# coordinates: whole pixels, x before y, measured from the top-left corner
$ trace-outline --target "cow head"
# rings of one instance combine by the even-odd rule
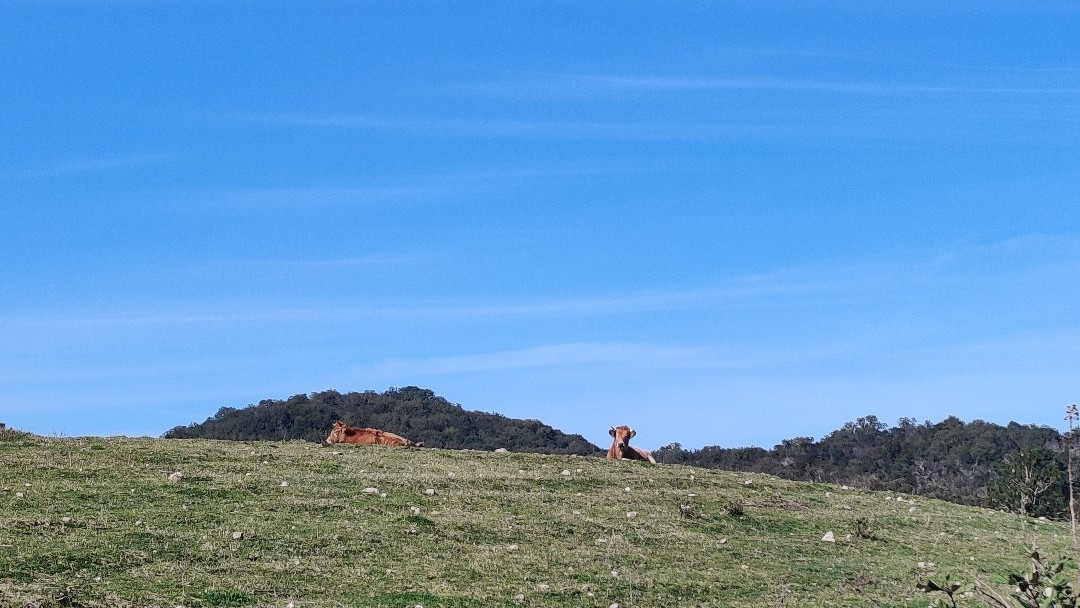
[[[344,441],[347,427],[345,423],[341,421],[334,422],[330,433],[325,441],[328,444]]]
[[[636,431],[630,427],[624,425],[610,428],[609,433],[613,438],[613,442],[614,446],[621,450],[628,448],[630,439],[636,435]]]

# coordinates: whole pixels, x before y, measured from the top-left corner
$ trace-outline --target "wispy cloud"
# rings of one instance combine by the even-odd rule
[[[349,187],[307,187],[285,188],[261,188],[220,190],[203,193],[202,198],[213,201],[217,204],[224,203],[252,207],[281,207],[321,205],[347,205],[380,203],[396,201],[409,201],[446,194],[448,188],[432,183],[407,183]]]
[[[436,293],[425,303],[403,307],[390,302],[373,301],[363,306],[268,307],[239,305],[230,309],[163,310],[88,314],[11,314],[0,317],[0,329],[44,327],[63,328],[106,328],[198,324],[269,324],[285,322],[329,323],[392,320],[451,321],[613,316],[666,311],[708,310],[727,304],[765,306],[852,305],[869,306],[874,302],[899,298],[912,298],[931,287],[962,284],[1011,285],[1018,272],[1027,277],[1043,271],[1067,278],[1080,270],[1080,238],[1073,235],[1027,234],[989,243],[959,243],[951,247],[931,249],[900,259],[845,261],[780,268],[772,272],[719,279],[716,284],[697,288],[644,290],[635,292],[578,295],[564,298],[537,297],[528,299],[474,302],[460,296],[442,301]],[[261,262],[257,264],[344,267],[407,263],[419,258],[411,255],[375,255],[371,256]]]
[[[906,338],[895,332],[876,330],[868,333],[828,336],[801,343],[789,341],[773,346],[753,342],[690,344],[607,342],[581,342],[540,345],[518,349],[468,354],[430,357],[391,359],[354,369],[353,375],[359,377],[383,377],[390,379],[405,377],[466,374],[528,369],[583,368],[657,371],[692,370],[735,373],[748,370],[765,370],[818,364],[824,360],[847,360],[894,348]]]
[[[748,137],[827,136],[836,130],[829,126],[734,122],[675,123],[671,122],[606,122],[490,119],[476,118],[418,117],[386,119],[374,117],[339,115],[298,115],[247,116],[243,120],[284,127],[301,127],[388,130],[417,137],[446,137],[523,138],[553,140],[569,139],[678,141],[741,138]],[[868,130],[864,135],[870,137],[881,136],[878,132]],[[851,136],[853,129],[846,128],[844,133]]]
[[[412,262],[423,259],[421,256],[413,255],[403,256],[373,255],[369,256],[346,258],[310,260],[299,260],[280,262],[284,265],[298,267],[331,268],[364,267],[390,265]]]
[[[756,77],[723,78],[709,77],[633,76],[583,75],[569,78],[600,86],[622,89],[665,91],[724,90],[747,90],[832,93],[858,95],[890,95],[934,93],[953,94],[1080,94],[1080,88],[1074,87],[983,86],[975,85],[936,85],[881,81],[834,81],[790,78]]]
[[[30,172],[27,177],[34,178],[56,177],[84,173],[92,173],[115,170],[158,163],[168,160],[169,156],[162,154],[136,154],[124,156],[76,159],[57,162]]]
[[[921,82],[899,77],[874,80],[837,80],[818,78],[765,75],[683,74],[663,73],[643,74],[589,73],[543,73],[506,75],[484,80],[454,82],[446,86],[447,93],[540,98],[603,95],[624,95],[631,92],[641,93],[778,92],[855,96],[970,95],[1080,95],[1080,86],[1063,86],[1062,80],[1041,78],[1032,82],[1032,76],[1042,74],[1070,74],[1071,68],[1054,67],[1043,70],[994,70],[994,82],[987,81],[987,70],[954,65],[936,64],[937,68],[950,68],[947,72],[935,74],[931,80]],[[800,55],[788,51],[789,56],[821,57],[821,53],[807,52]],[[379,121],[368,120],[364,121],[369,128]]]
[[[611,162],[586,158],[575,162],[551,163],[525,167],[507,166],[476,167],[439,173],[428,172],[371,177],[359,176],[351,183],[286,187],[264,187],[196,189],[168,193],[177,204],[218,208],[235,207],[262,209],[415,203],[448,200],[460,200],[467,195],[481,191],[489,191],[492,186],[519,188],[522,183],[553,178],[584,178],[627,174],[695,172],[709,166],[701,159],[661,159],[649,158]]]
[[[395,359],[376,364],[371,368],[355,371],[359,375],[373,374],[386,377],[437,375],[487,372],[503,370],[606,365],[634,365],[647,364],[652,367],[700,361],[694,349],[688,348],[634,344],[571,343],[567,344],[544,345],[522,349],[477,354],[415,359]]]
[[[453,320],[617,315],[651,311],[685,309],[712,305],[719,302],[758,298],[783,297],[797,293],[831,288],[828,284],[794,281],[778,282],[765,278],[747,277],[728,287],[694,290],[649,292],[616,295],[474,305],[470,304],[450,303],[408,308],[377,304],[361,307],[264,308],[242,308],[231,310],[151,311],[147,312],[62,315],[15,315],[0,317],[0,328],[22,329],[36,327],[65,328],[108,328],[198,324],[216,324],[300,322],[334,322],[395,319],[436,320]],[[378,258],[313,261],[313,264],[377,263]]]

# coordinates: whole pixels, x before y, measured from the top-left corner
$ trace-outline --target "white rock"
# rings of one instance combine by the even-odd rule
[[[629,487],[625,487],[624,490],[627,494],[628,493],[632,492],[632,489]]]
[[[743,485],[751,485],[753,482],[753,480],[749,479],[743,481]]]
[[[514,596],[513,595],[513,600],[519,603],[523,602],[525,598],[524,594],[518,594]]]
[[[244,533],[240,531],[234,531],[231,536],[235,540],[239,540],[243,539],[244,535]]]
[[[518,549],[520,547],[516,544],[510,544],[507,549],[513,551]]]
[[[420,515],[422,509],[418,506],[412,506],[410,509],[414,515]]]
[[[835,537],[833,531],[827,531],[820,541],[826,542],[835,543]]]
[[[362,490],[363,493],[372,494],[379,494],[379,490],[377,488],[373,487],[367,487]]]
[[[505,448],[499,448],[495,450],[493,450],[497,453],[506,453],[509,451]]]
[[[627,518],[636,518],[638,514],[636,511],[630,511],[626,513]]]
[[[172,483],[177,483],[181,481],[184,477],[183,472],[177,471],[168,475],[168,481]]]
[[[26,495],[22,492],[18,492],[15,494],[16,498],[24,498],[25,496]]]
[[[911,507],[909,507],[908,512],[910,513],[914,513],[916,510],[917,509],[913,506]]]
[[[280,485],[282,488],[286,488],[289,487],[289,482],[287,481],[282,481]]]
[[[546,584],[542,583],[541,583],[537,585],[537,587],[538,591],[542,592],[546,592],[550,590],[550,586]]]
[[[723,538],[719,540],[718,543],[722,545],[726,544],[728,540],[727,538]]]
[[[567,477],[571,476],[571,472],[567,469],[564,469],[560,474],[565,477]]]
[[[429,488],[424,491],[425,495],[432,496],[436,494],[436,490]]]

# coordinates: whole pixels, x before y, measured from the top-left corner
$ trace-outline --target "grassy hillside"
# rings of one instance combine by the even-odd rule
[[[567,456],[369,447],[322,447],[306,442],[246,442],[109,438],[50,439],[10,434],[0,441],[0,606],[389,606],[622,606],[925,606],[928,602],[913,586],[928,574],[998,572],[1025,566],[1024,545],[1035,537],[1051,556],[1068,550],[1066,524],[1036,523],[1003,513],[894,494],[847,490],[832,485],[792,482],[761,475]],[[820,540],[832,530],[836,543]]]

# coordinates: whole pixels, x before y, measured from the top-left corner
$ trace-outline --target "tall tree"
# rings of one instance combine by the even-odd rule
[[[1014,511],[1022,515],[1052,515],[1061,511],[1062,494],[1049,492],[1061,485],[1063,477],[1060,463],[1052,452],[1045,448],[1038,447],[1020,451],[994,467],[997,477],[990,488],[991,500],[997,505]]]

